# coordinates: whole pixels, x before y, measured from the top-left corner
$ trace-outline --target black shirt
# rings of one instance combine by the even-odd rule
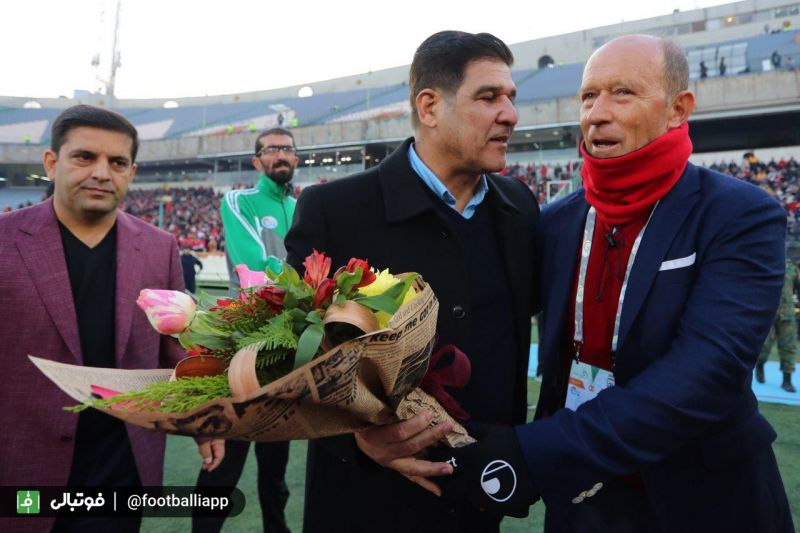
[[[84,366],[111,368],[116,368],[115,347],[116,232],[115,225],[95,248],[89,248],[64,226],[59,224],[77,319]],[[72,464],[68,484],[72,486],[140,486],[138,473],[126,429],[122,421],[93,409],[89,409],[79,414]]]

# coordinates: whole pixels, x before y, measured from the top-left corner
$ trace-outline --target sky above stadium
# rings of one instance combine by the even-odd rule
[[[116,95],[120,98],[158,98],[226,94],[289,86],[408,64],[418,44],[432,33],[446,29],[493,33],[508,44],[605,25],[727,3],[713,0],[607,0],[601,3],[576,0],[508,0],[500,2],[481,0],[438,1],[434,0],[304,0],[300,1],[204,0],[122,0],[118,34],[121,65],[117,72]],[[0,96],[72,97],[75,89],[96,92],[110,71],[115,0],[4,0],[0,5],[0,20],[4,20],[0,41]]]

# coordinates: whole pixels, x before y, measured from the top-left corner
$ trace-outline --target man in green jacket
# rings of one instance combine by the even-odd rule
[[[283,240],[291,224],[295,208],[291,180],[298,161],[292,133],[284,128],[273,128],[260,133],[255,142],[255,154],[252,159],[253,166],[262,173],[255,188],[228,191],[223,199],[221,213],[224,230],[231,288],[239,288],[239,280],[234,269],[236,265],[243,264],[250,269],[264,271],[267,267],[278,272],[286,255]],[[284,510],[289,494],[285,481],[285,473],[289,450],[289,442],[255,443],[255,453],[258,465],[258,487],[264,532],[289,533],[285,521]],[[218,486],[233,487],[238,483],[249,449],[249,442],[227,441],[226,446],[226,457],[214,472],[201,471],[196,486]],[[218,532],[222,527],[225,518],[201,518],[193,516],[192,532]]]
[[[291,197],[293,173],[298,161],[291,132],[282,128],[275,128],[262,132],[256,140],[256,151],[251,163],[262,173],[255,187],[227,192],[220,208],[226,241],[226,248],[232,284],[239,287],[232,267],[243,263],[253,270],[263,270],[267,267],[277,271],[286,254],[283,239],[291,224],[296,201]]]

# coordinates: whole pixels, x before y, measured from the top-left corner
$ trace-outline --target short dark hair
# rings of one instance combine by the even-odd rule
[[[263,147],[260,140],[269,135],[284,135],[290,137],[292,140],[292,144],[295,145],[294,137],[290,130],[284,128],[278,127],[274,127],[269,129],[261,131],[257,137],[255,143],[255,154],[257,155]]]
[[[682,48],[676,43],[666,39],[662,39],[662,48],[664,60],[664,73],[665,87],[668,101],[679,93],[688,89],[689,77],[689,68],[687,59]]]
[[[412,125],[416,127],[419,123],[416,106],[416,96],[426,88],[437,89],[451,94],[457,91],[463,81],[465,70],[470,63],[478,60],[485,59],[501,61],[510,67],[513,63],[513,54],[504,42],[489,33],[474,34],[458,31],[441,31],[430,36],[417,48],[410,69],[409,75],[411,114]]]
[[[110,110],[91,105],[81,104],[66,108],[54,121],[51,128],[51,150],[57,154],[65,142],[69,131],[78,127],[89,127],[122,133],[131,138],[132,142],[131,153],[131,163],[135,162],[139,146],[139,142],[137,130],[130,121],[120,114]]]

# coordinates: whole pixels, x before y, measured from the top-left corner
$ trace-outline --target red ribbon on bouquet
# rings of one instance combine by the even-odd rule
[[[421,388],[436,399],[451,416],[462,421],[468,420],[470,416],[450,394],[445,390],[444,386],[462,388],[468,383],[471,373],[471,364],[467,355],[452,344],[447,344],[439,348],[430,358],[429,368],[422,381]],[[439,367],[438,364],[442,357],[452,352],[453,360],[450,365]]]

